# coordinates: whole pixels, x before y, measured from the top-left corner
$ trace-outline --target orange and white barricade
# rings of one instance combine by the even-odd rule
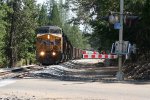
[[[82,51],[83,57],[83,59],[117,59],[118,57],[118,55],[110,54],[104,54],[106,53],[102,54],[98,54],[100,53],[96,51],[89,51],[84,50]]]
[[[119,57],[117,55],[107,54],[83,54],[83,59],[117,59]]]

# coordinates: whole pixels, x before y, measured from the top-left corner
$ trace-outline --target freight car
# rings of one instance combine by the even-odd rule
[[[73,59],[78,59],[82,57],[82,50],[78,49],[74,47],[73,47],[71,43],[67,37],[63,32],[61,28],[56,26],[42,26],[37,29],[36,44],[36,58],[38,62],[44,65],[57,64],[61,62],[67,61]]]

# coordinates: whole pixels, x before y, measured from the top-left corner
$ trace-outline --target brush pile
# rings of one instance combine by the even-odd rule
[[[150,80],[150,62],[145,62],[143,63],[142,63],[138,64],[140,63],[129,64],[124,67],[124,72],[126,76],[128,79],[141,80]]]

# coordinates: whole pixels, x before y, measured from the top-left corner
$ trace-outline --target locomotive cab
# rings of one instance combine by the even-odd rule
[[[58,63],[61,61],[62,52],[63,48],[62,44],[63,40],[62,35],[62,29],[56,26],[41,26],[43,27],[39,27],[37,30],[36,43],[36,55],[37,61],[41,63],[42,64],[46,64],[46,65]]]

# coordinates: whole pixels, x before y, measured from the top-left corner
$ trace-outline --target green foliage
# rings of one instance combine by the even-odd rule
[[[18,43],[18,48],[21,54],[22,51],[22,55],[20,54],[21,55],[17,55],[21,57],[21,58],[28,59],[30,58],[31,60],[30,56],[27,55],[31,54],[29,55],[34,54],[35,49],[34,44],[35,46],[34,42],[35,44],[35,30],[37,27],[37,23],[36,16],[37,18],[36,8],[35,1],[31,0],[30,0],[23,1],[24,5],[25,5],[24,8],[24,9],[22,13],[22,27],[21,25],[22,29],[20,33],[19,31],[19,34],[22,33],[18,39],[19,45]]]
[[[10,67],[14,67],[21,58],[28,59],[28,53],[34,54],[35,52],[33,44],[35,40],[35,34],[34,30],[36,29],[37,25],[37,19],[36,21],[37,13],[37,8],[34,0],[27,0],[23,1],[18,0],[14,1],[9,1],[6,3],[11,10],[12,8],[12,11],[7,13],[7,16],[5,20],[6,20],[8,24],[6,29],[7,33],[4,40],[5,44],[4,48],[5,54],[4,54],[7,59],[6,64]],[[28,49],[32,49],[32,52],[31,50],[29,51]]]
[[[74,25],[75,26],[70,26],[70,25],[66,23],[65,25],[64,23],[63,31],[67,36],[69,39],[72,45],[77,48],[83,49],[90,48],[90,46],[88,44],[88,38],[85,37],[81,31],[80,31],[78,26]]]
[[[1,0],[0,2],[0,64],[4,64],[3,63],[3,62],[5,59],[4,55],[4,51],[3,48],[5,43],[4,42],[4,37],[6,33],[6,23],[7,25],[6,21],[4,21],[5,16],[6,18],[6,13],[5,13],[7,9],[7,7]],[[1,66],[2,65],[0,65],[0,66]]]
[[[62,27],[62,24],[61,13],[59,9],[58,5],[54,0],[50,1],[52,0],[48,0],[47,3],[42,5],[40,9],[39,7],[38,22],[39,26],[50,25],[55,25],[61,27]]]
[[[38,22],[40,27],[41,26],[46,25],[48,21],[47,13],[47,9],[45,4],[43,4],[40,10],[38,16],[39,14]]]
[[[101,18],[105,16],[108,16],[110,10],[111,11],[119,12],[120,3],[119,2],[121,1],[111,0],[87,0],[72,0],[69,2],[73,2],[78,5],[76,6],[80,9],[76,9],[77,15],[78,15],[77,18],[73,19],[73,21],[78,21],[80,24],[81,20],[82,22],[86,22],[91,25],[92,29],[93,27],[93,32],[90,39],[91,41],[92,46],[97,49],[99,48],[100,49],[110,50],[111,46],[111,45],[113,42],[118,40],[119,36],[119,35],[117,30],[114,30],[113,26],[108,23],[109,22],[102,19]],[[124,0],[124,11],[126,12],[130,12],[133,14],[131,15],[136,15],[140,17],[141,19],[137,21],[133,22],[132,22],[130,26],[125,24],[124,25],[124,40],[127,40],[133,43],[137,44],[138,49],[140,53],[146,52],[146,53],[150,51],[150,28],[150,19],[149,21],[150,15],[150,0]],[[90,19],[90,21],[88,20],[86,19]]]
[[[55,25],[61,27],[62,27],[62,22],[60,18],[60,13],[58,9],[58,6],[55,4],[54,3],[51,15],[51,19],[50,23],[51,25]]]

